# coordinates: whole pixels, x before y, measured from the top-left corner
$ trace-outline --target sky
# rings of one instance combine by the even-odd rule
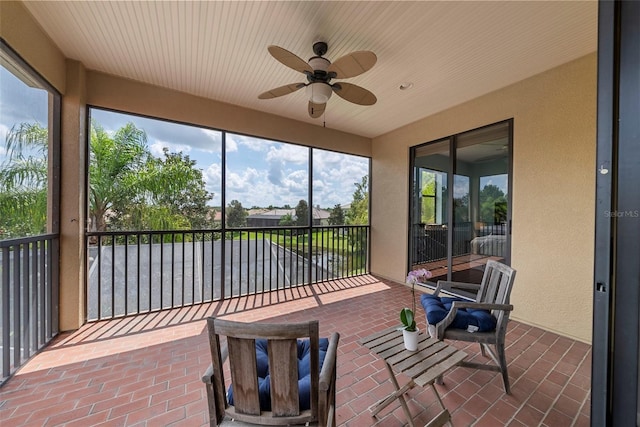
[[[279,207],[287,205],[295,207],[301,199],[308,202],[309,174],[309,148],[301,146],[242,135],[227,133],[225,142],[226,154],[226,204],[237,199],[245,208],[270,206]],[[100,124],[107,132],[112,133],[129,122],[146,131],[150,152],[160,158],[165,147],[171,152],[181,152],[196,161],[196,167],[202,170],[207,191],[215,195],[209,205],[220,206],[222,187],[222,132],[214,130],[98,109],[91,109],[91,119]],[[313,205],[332,209],[337,203],[343,206],[351,203],[356,186],[368,172],[368,158],[314,149],[313,154],[314,167],[313,180]]]
[[[27,122],[32,123],[37,122],[46,128],[48,111],[48,93],[42,89],[28,87],[21,81],[8,71],[4,67],[0,66],[0,164],[6,155],[5,144],[7,134],[13,125]]]
[[[301,199],[308,203],[309,181],[309,148],[301,146],[235,134],[227,133],[225,142],[226,154],[226,204],[238,199],[245,208],[270,206],[279,207],[287,205],[295,207]],[[181,152],[196,162],[196,168],[202,170],[206,188],[214,196],[208,205],[220,207],[222,199],[222,132],[214,130],[99,109],[91,109],[91,118],[111,134],[129,122],[146,132],[148,147],[153,155],[163,158],[163,148],[168,148],[170,152]],[[313,205],[325,208],[331,208],[338,204],[344,206],[351,203],[356,186],[369,172],[369,158],[313,149]],[[29,87],[6,69],[0,65],[0,164],[6,159],[6,137],[12,126],[22,123],[35,123],[47,128],[47,92],[42,89]]]

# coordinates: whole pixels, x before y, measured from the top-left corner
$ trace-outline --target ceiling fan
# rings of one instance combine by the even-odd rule
[[[341,79],[355,77],[369,70],[375,65],[377,58],[373,52],[367,51],[357,51],[339,58],[333,63],[322,56],[327,52],[327,42],[316,42],[313,46],[313,51],[316,55],[307,62],[296,55],[278,46],[272,45],[268,47],[269,53],[277,60],[286,66],[306,75],[307,83],[293,83],[267,91],[259,95],[258,99],[270,99],[292,93],[304,87],[309,98],[308,113],[313,118],[318,118],[323,114],[328,100],[333,92],[347,101],[360,105],[372,105],[376,103],[377,99],[373,93],[357,85],[343,82],[331,83],[331,79]]]

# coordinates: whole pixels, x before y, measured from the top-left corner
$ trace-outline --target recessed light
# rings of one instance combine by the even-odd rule
[[[413,82],[404,82],[400,84],[399,87],[400,90],[406,90],[410,89],[414,86]]]

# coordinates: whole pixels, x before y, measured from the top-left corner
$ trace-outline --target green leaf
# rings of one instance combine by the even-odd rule
[[[400,313],[400,319],[405,329],[409,331],[415,331],[416,329],[416,324],[413,311],[411,309],[407,308],[403,308]]]

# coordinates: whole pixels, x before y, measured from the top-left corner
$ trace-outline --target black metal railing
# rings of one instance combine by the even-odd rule
[[[506,238],[504,225],[485,226],[475,231],[469,223],[461,223],[454,226],[452,242],[452,257],[471,254],[504,257]],[[415,265],[447,259],[447,247],[448,231],[447,227],[440,225],[414,225],[412,253],[412,264]]]
[[[419,264],[447,259],[447,248],[448,228],[440,225],[430,225],[423,228],[421,227],[414,233],[413,254],[413,264]],[[470,253],[470,242],[472,239],[472,228],[466,224],[462,224],[454,226],[453,235],[453,247],[452,252],[453,256],[465,255]]]
[[[0,241],[0,293],[2,300],[0,307],[0,350],[2,361],[2,384],[21,366],[58,334],[59,283],[58,278],[59,235],[50,234],[31,237]]]
[[[280,227],[215,230],[109,232],[87,232],[87,320],[92,321],[186,306],[245,295],[255,294],[339,278],[369,273],[369,226],[328,226],[324,227]]]

